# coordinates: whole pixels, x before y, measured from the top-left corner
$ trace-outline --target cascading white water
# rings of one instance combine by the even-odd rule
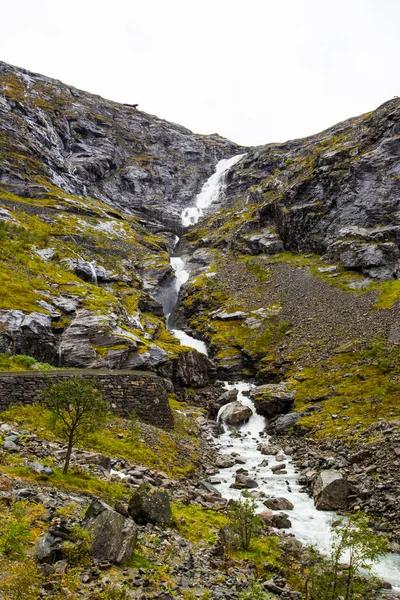
[[[298,482],[298,475],[295,469],[290,455],[284,455],[285,474],[273,474],[271,467],[283,463],[277,461],[274,455],[262,455],[257,448],[259,444],[268,441],[268,436],[260,437],[260,433],[264,431],[265,425],[265,419],[256,412],[253,402],[242,393],[249,390],[255,385],[248,383],[226,384],[226,389],[238,389],[238,401],[252,409],[253,417],[239,429],[240,437],[231,436],[231,431],[224,426],[224,433],[217,439],[217,444],[221,453],[226,454],[236,453],[245,463],[221,470],[217,476],[221,483],[213,485],[220,491],[224,498],[238,499],[242,491],[229,487],[235,480],[235,474],[238,468],[247,468],[250,477],[258,482],[257,491],[264,492],[267,497],[275,498],[284,497],[292,502],[294,509],[289,511],[284,510],[278,511],[286,514],[292,522],[292,526],[288,531],[294,533],[299,540],[308,545],[315,544],[323,552],[329,552],[331,533],[331,520],[335,516],[334,512],[316,510],[312,499],[301,488]],[[373,573],[395,586],[396,590],[400,591],[400,555],[391,554],[384,557],[373,566]],[[256,501],[260,510],[266,509],[261,501]],[[268,462],[268,466],[259,466],[265,458]]]
[[[228,499],[240,497],[241,491],[230,487],[234,480],[236,469],[245,467],[259,484],[258,491],[264,491],[268,497],[284,497],[291,501],[295,508],[291,511],[279,511],[286,513],[292,522],[291,532],[305,544],[316,544],[323,553],[329,550],[331,531],[330,522],[335,513],[316,510],[312,499],[301,489],[291,456],[285,455],[286,474],[273,474],[270,468],[278,463],[275,456],[263,456],[257,448],[261,441],[267,442],[268,438],[259,436],[265,427],[265,419],[257,413],[251,400],[242,393],[255,386],[249,383],[225,384],[226,389],[238,389],[238,400],[252,409],[253,415],[248,422],[240,428],[241,437],[231,436],[228,429],[219,437],[216,443],[222,454],[236,453],[245,460],[245,464],[221,470],[218,476],[222,483],[214,484],[224,497]],[[206,208],[216,201],[223,188],[225,176],[230,167],[239,161],[243,155],[239,155],[219,162],[214,173],[204,185],[196,200],[195,206],[184,209],[181,216],[183,228],[197,223]],[[373,572],[386,581],[390,582],[396,591],[400,591],[400,555],[391,554],[384,557],[373,567]],[[171,265],[175,272],[176,278],[170,299],[164,304],[164,311],[168,305],[166,314],[170,313],[178,298],[180,288],[188,280],[190,273],[186,270],[184,260],[177,256],[171,258]],[[183,345],[192,347],[207,355],[206,345],[180,330],[170,329]],[[262,468],[260,464],[264,459],[268,459],[268,466]],[[265,506],[259,501],[260,510]]]
[[[220,194],[223,189],[226,174],[232,166],[238,162],[245,154],[240,154],[227,159],[223,159],[219,161],[213,174],[206,182],[203,186],[199,194],[197,195],[195,205],[184,209],[181,215],[182,223],[183,227],[188,227],[191,225],[196,224],[203,215],[205,209],[218,199]]]
[[[95,266],[95,262],[93,261],[88,263],[91,273],[92,283],[97,286],[98,284],[98,280],[96,271]]]
[[[245,154],[241,154],[230,158],[219,161],[215,171],[203,186],[201,191],[196,197],[194,206],[184,209],[181,214],[181,218],[182,224],[185,228],[198,222],[199,218],[203,215],[203,210],[208,207],[217,200],[224,186],[225,177],[228,170],[242,158]],[[176,278],[174,284],[162,294],[161,300],[167,319],[167,326],[179,341],[183,345],[193,348],[206,355],[208,354],[206,344],[202,341],[194,338],[183,331],[170,327],[170,314],[177,301],[181,286],[188,280],[190,273],[186,270],[184,260],[180,257],[175,256],[171,258],[170,263],[175,273]]]

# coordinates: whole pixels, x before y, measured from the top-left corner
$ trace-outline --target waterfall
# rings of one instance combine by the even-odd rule
[[[95,265],[96,265],[95,261],[92,261],[88,263],[91,272],[92,282],[93,284],[97,286],[98,284],[97,274],[96,272]]]
[[[195,205],[184,209],[181,215],[182,223],[183,227],[188,227],[197,223],[204,213],[203,211],[219,198],[221,192],[224,186],[226,174],[232,166],[238,162],[245,154],[240,154],[227,159],[223,159],[218,162],[215,171],[203,186],[201,191],[196,197]]]
[[[282,451],[286,473],[274,473],[270,468],[281,463],[277,461],[275,455],[268,456],[262,455],[258,448],[260,443],[269,441],[269,437],[264,435],[265,418],[257,413],[254,404],[246,394],[254,385],[247,382],[239,382],[232,384],[225,382],[226,389],[237,389],[239,402],[251,408],[253,414],[249,421],[240,428],[240,436],[232,436],[230,431],[225,425],[224,432],[215,443],[222,454],[233,454],[243,459],[245,463],[221,470],[217,478],[222,482],[213,484],[226,499],[238,499],[242,491],[230,487],[235,479],[236,470],[243,466],[258,483],[257,491],[264,492],[266,497],[284,497],[291,501],[294,507],[291,511],[282,510],[291,521],[292,525],[289,531],[305,544],[315,544],[323,552],[329,552],[331,533],[331,519],[336,513],[316,510],[313,500],[300,486],[297,473],[291,455]],[[181,215],[183,228],[196,224],[203,215],[203,211],[216,201],[223,190],[227,171],[244,156],[239,155],[219,162],[214,173],[203,186],[193,206],[185,208]],[[183,331],[171,328],[170,314],[178,299],[180,288],[188,279],[190,274],[182,257],[175,256],[171,258],[171,265],[175,273],[174,284],[165,292],[162,300],[168,328],[179,340],[182,345],[192,347],[207,355],[207,347],[203,342],[188,335]],[[395,590],[400,591],[400,554],[388,554],[373,566],[373,573],[393,585]],[[259,465],[265,458],[269,465],[263,466]],[[259,510],[266,508],[258,499]]]
[[[229,169],[245,155],[241,154],[230,158],[219,161],[215,171],[203,186],[200,192],[196,197],[194,206],[188,207],[183,210],[181,214],[182,224],[184,228],[197,223],[203,214],[203,210],[205,209],[218,199],[223,189],[226,175]],[[190,273],[185,267],[185,261],[180,256],[173,256],[170,260],[171,266],[175,273],[175,279],[173,285],[171,286],[160,295],[164,313],[167,319],[167,327],[172,332],[182,345],[193,348],[203,354],[208,355],[206,344],[202,341],[192,337],[182,330],[172,328],[170,315],[177,302],[180,289],[184,283],[188,280]]]

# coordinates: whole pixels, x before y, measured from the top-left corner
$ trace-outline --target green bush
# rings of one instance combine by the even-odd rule
[[[11,511],[0,519],[0,552],[7,557],[14,560],[25,556],[25,545],[31,538],[31,533],[29,525],[29,520],[25,517],[26,512],[24,506],[18,502]]]
[[[91,563],[90,553],[93,541],[93,533],[78,525],[75,525],[72,529],[72,540],[64,542],[63,547],[63,555],[71,567],[84,567]]]
[[[242,550],[248,550],[252,539],[256,536],[261,526],[262,522],[261,518],[256,513],[257,505],[255,500],[251,497],[247,491],[244,491],[241,498],[232,504],[228,512],[229,526],[239,536],[240,546]]]

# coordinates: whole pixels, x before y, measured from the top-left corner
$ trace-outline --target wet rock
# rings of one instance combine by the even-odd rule
[[[221,412],[220,417],[226,424],[231,425],[240,425],[248,421],[252,415],[252,411],[250,407],[245,406],[239,402],[234,402],[225,406]]]
[[[223,469],[230,468],[236,464],[236,459],[233,457],[221,456],[216,459],[215,465],[220,469]]]
[[[346,508],[348,503],[349,487],[346,477],[337,471],[331,470],[326,470],[319,473],[314,485],[313,491],[314,503],[317,510],[334,510]]]
[[[84,526],[92,532],[93,536],[93,541],[91,549],[91,555],[95,558],[101,561],[107,561],[111,563],[120,564],[130,559],[133,554],[135,548],[137,537],[137,528],[133,520],[122,515],[103,502],[96,500],[91,503],[87,510],[84,520]]]
[[[257,481],[250,477],[247,471],[239,470],[241,471],[236,472],[235,478],[235,482],[231,486],[232,488],[241,489],[251,489],[259,487]]]
[[[278,415],[288,413],[293,408],[294,400],[294,392],[287,392],[287,386],[284,382],[279,384],[267,384],[251,390],[250,395],[255,404],[257,412],[268,419],[270,419]]]
[[[155,525],[166,525],[171,521],[172,517],[169,495],[165,490],[157,489],[147,485],[144,485],[135,492],[130,499],[129,504],[129,514],[138,525],[145,525],[148,523]]]
[[[294,506],[288,499],[281,497],[277,498],[269,498],[263,502],[266,507],[272,510],[293,510]]]
[[[274,515],[273,511],[269,509],[266,509],[257,514],[259,515],[259,517],[263,519],[266,523],[270,525],[273,517]]]
[[[280,463],[280,464],[272,466],[271,469],[271,471],[275,474],[279,474],[283,472],[285,472],[286,467],[285,463]]]
[[[274,514],[271,520],[271,522],[272,526],[277,528],[280,529],[285,529],[289,528],[293,525],[292,524],[289,518],[283,513],[277,513],[279,514]]]
[[[259,446],[258,449],[261,453],[262,455],[273,456],[277,455],[280,451],[280,449],[272,444],[267,443]]]

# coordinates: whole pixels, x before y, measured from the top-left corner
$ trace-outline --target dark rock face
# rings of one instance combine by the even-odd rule
[[[287,413],[293,408],[294,400],[294,393],[287,391],[285,382],[278,384],[268,384],[258,387],[251,391],[250,395],[254,402],[258,413],[269,419],[279,415]]]
[[[137,528],[132,519],[128,518],[117,512],[103,502],[96,500],[90,504],[85,515],[84,526],[92,532],[94,538],[91,549],[91,555],[96,559],[113,563],[120,564],[130,559],[133,554],[135,548],[137,537]]]
[[[0,352],[14,354],[24,354],[34,356],[39,360],[53,362],[56,352],[56,339],[52,331],[52,321],[51,316],[38,312],[27,314],[19,310],[5,310],[0,312]]]
[[[315,506],[318,510],[335,510],[347,507],[349,489],[346,477],[337,471],[331,470],[324,470],[319,473],[314,485],[313,493]]]
[[[266,232],[274,228],[286,250],[324,254],[331,260],[341,262],[346,268],[358,270],[373,278],[386,279],[400,276],[399,254],[400,182],[400,99],[392,99],[371,113],[350,119],[316,135],[280,144],[270,144],[252,149],[232,170],[226,193],[229,202],[247,198],[258,208],[258,221],[246,227],[243,235],[235,236],[235,243],[250,244],[249,251],[271,253],[270,246],[260,251],[257,246],[263,238],[256,239],[254,230],[260,235],[260,226]]]
[[[129,502],[129,514],[138,525],[145,525],[148,523],[155,525],[166,525],[171,521],[172,517],[169,496],[165,490],[153,488],[150,486],[141,486],[132,496]]]
[[[120,104],[83,92],[52,79],[10,66],[0,62],[0,119],[2,134],[8,138],[8,152],[24,153],[24,164],[34,160],[38,176],[44,177],[67,192],[88,198],[93,197],[128,212],[136,214],[175,231],[179,228],[179,216],[183,207],[187,205],[213,171],[218,160],[238,152],[238,146],[216,135],[206,136],[194,134],[183,127],[164,121],[128,105]],[[0,182],[21,196],[38,197],[43,193],[43,187],[37,181],[21,176],[21,167],[6,154],[0,168]]]
[[[211,361],[203,354],[194,349],[191,350],[180,352],[177,358],[173,360],[173,375],[174,381],[178,387],[202,387],[206,386],[215,379],[215,369]]]

